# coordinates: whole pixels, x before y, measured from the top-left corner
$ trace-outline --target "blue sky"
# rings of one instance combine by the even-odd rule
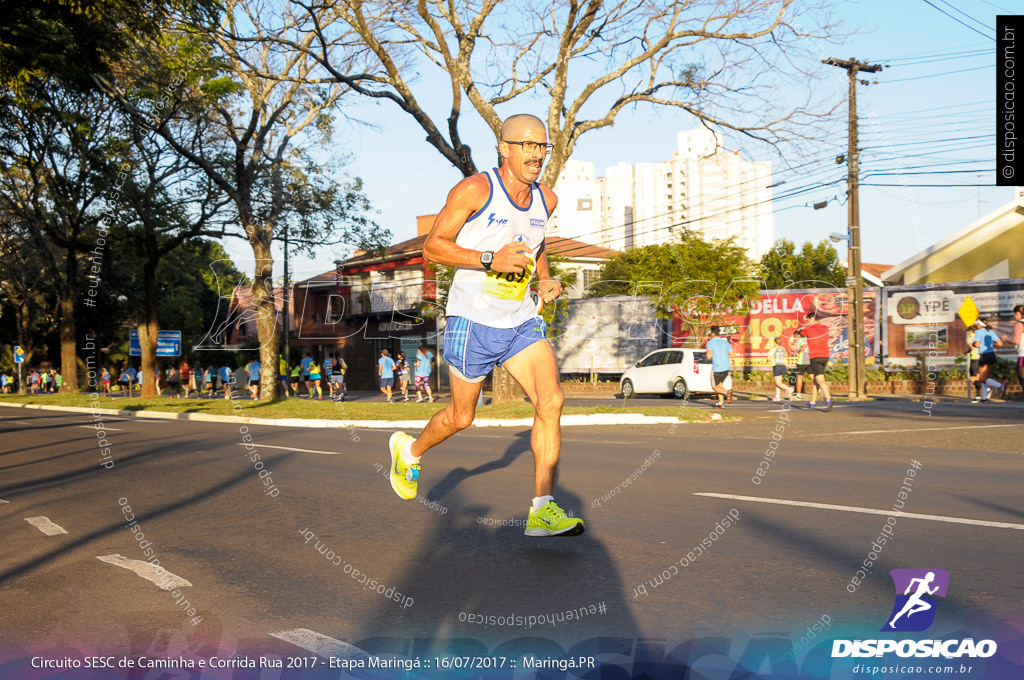
[[[860,205],[864,262],[897,264],[1012,199],[1013,189],[995,186],[995,55],[994,28],[997,14],[1010,14],[1020,0],[868,0],[834,3],[834,12],[851,35],[819,48],[831,56],[889,65],[880,74],[865,74],[875,83],[858,89],[858,110],[861,118],[862,178]],[[442,207],[447,192],[462,176],[424,141],[424,133],[404,114],[385,104],[361,104],[351,113],[375,125],[339,128],[335,143],[353,158],[348,170],[363,179],[367,194],[379,212],[374,218],[392,231],[395,243],[415,236],[415,215],[434,213]],[[675,146],[676,132],[695,125],[676,110],[645,108],[622,113],[612,128],[584,134],[572,157],[596,163],[598,174],[615,163],[667,160]],[[774,201],[774,238],[816,242],[837,231],[846,232],[845,181]],[[741,148],[750,160],[772,160],[778,195],[819,182],[845,178],[845,167],[822,160],[846,149],[845,104],[828,131],[829,143],[781,159],[760,148]],[[465,104],[464,116],[478,168],[492,163],[493,136]],[[324,251],[314,260],[293,257],[293,278],[300,279],[331,269],[333,260],[344,253]],[[826,98],[846,90],[846,72],[837,68],[820,85]],[[227,243],[230,255],[243,267],[252,254],[246,243]],[[911,186],[934,183],[971,186],[932,188]],[[827,208],[814,211],[809,205],[828,200]],[[443,111],[449,101],[443,97],[432,103]],[[740,148],[739,141],[730,141],[726,148]],[[544,104],[539,101],[537,113],[543,116]]]

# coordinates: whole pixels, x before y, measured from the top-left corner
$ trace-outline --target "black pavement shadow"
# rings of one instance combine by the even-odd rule
[[[501,469],[529,450],[529,432],[515,435],[502,457],[468,471],[452,471],[437,486],[426,491],[426,498],[441,497],[448,512],[429,522],[433,532],[425,536],[413,525],[392,524],[380,541],[422,547],[402,564],[404,573],[388,586],[415,599],[408,607],[357,587],[352,597],[364,604],[365,615],[342,618],[332,636],[357,644],[372,638],[389,638],[366,643],[377,650],[423,657],[440,651],[437,647],[410,649],[410,638],[468,639],[475,642],[479,654],[515,638],[543,638],[551,642],[551,656],[583,639],[610,635],[636,637],[639,631],[629,607],[629,589],[624,584],[609,552],[600,540],[600,526],[590,526],[582,536],[539,538],[524,535],[530,498],[520,498],[514,517],[499,519],[490,505],[466,505],[457,489],[461,480]],[[585,501],[556,482],[554,497],[562,508],[581,516]],[[432,512],[411,502],[407,512]],[[469,615],[496,618],[470,624]],[[509,619],[501,626],[496,617]],[[541,619],[530,625],[529,616]],[[377,545],[386,555],[389,547]]]
[[[126,523],[120,522],[105,525],[90,532],[62,542],[56,547],[44,553],[19,562],[0,574],[0,585],[27,574],[51,562],[66,553],[95,541],[125,530]],[[143,526],[151,520],[168,515],[179,509],[187,508],[225,492],[243,483],[251,482],[253,475],[251,469],[243,469],[241,472],[219,483],[212,484],[144,514],[136,515],[137,523]],[[136,459],[163,456],[166,461],[166,454],[162,454],[160,448],[130,457]],[[289,459],[292,455],[286,453],[271,459],[264,457],[268,465],[275,465]],[[56,481],[57,477],[49,477],[46,481]],[[91,465],[102,473],[107,471]],[[68,476],[76,476],[76,472]]]
[[[458,487],[460,483],[471,477],[484,474],[508,467],[524,453],[531,453],[530,436],[530,431],[515,433],[512,442],[500,458],[480,465],[471,469],[459,467],[452,470],[439,482],[431,488],[426,495],[427,501],[436,501],[444,498]]]
[[[1012,515],[1018,518],[1024,519],[1024,509],[1017,507],[1009,507],[995,503],[989,500],[977,498],[960,494],[953,494],[953,497],[973,504],[983,508],[994,510]]]

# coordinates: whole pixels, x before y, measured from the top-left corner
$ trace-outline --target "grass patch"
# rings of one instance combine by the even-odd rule
[[[408,402],[396,403],[353,401],[339,402],[298,399],[285,399],[273,401],[227,400],[223,398],[211,399],[195,399],[100,397],[99,404],[100,408],[117,409],[139,412],[152,411],[183,413],[200,413],[229,416],[239,414],[235,407],[240,407],[242,416],[277,419],[291,418],[346,420],[427,420],[446,403],[424,403]],[[653,416],[675,416],[682,422],[709,422],[711,418],[708,410],[678,406],[638,406],[631,404],[625,407],[608,405],[564,407],[563,414],[622,413],[637,413]],[[30,396],[0,395],[0,404],[19,403],[83,407],[95,406],[88,394],[69,395],[68,394]],[[526,402],[510,402],[502,404],[481,406],[477,410],[477,417],[515,419],[533,417],[533,406]],[[738,419],[731,416],[723,416],[723,420]]]

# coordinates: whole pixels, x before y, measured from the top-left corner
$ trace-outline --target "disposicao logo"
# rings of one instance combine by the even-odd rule
[[[929,569],[897,569],[890,571],[895,588],[895,601],[882,632],[918,632],[926,630],[933,624],[939,598],[946,598],[949,582],[949,575],[945,570],[933,568]],[[975,642],[972,638],[958,639],[889,640],[885,639],[853,640],[833,640],[831,656],[835,658],[848,657],[880,657],[889,653],[894,653],[901,657],[985,658],[993,656],[997,650],[997,643],[988,639]]]
[[[493,211],[488,217],[488,228],[495,224],[500,225],[506,224],[509,220],[506,218],[496,218]]]
[[[945,598],[949,583],[949,574],[943,569],[895,569],[890,572],[896,592],[894,605],[888,621],[881,631],[917,632],[927,630],[932,624],[936,613],[937,597]]]

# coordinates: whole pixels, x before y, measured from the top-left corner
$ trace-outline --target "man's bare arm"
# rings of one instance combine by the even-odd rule
[[[432,228],[425,241],[423,252],[426,259],[434,263],[469,269],[483,269],[480,261],[481,251],[461,247],[453,241],[468,219],[485,205],[490,194],[490,187],[486,175],[478,174],[460,181],[449,193],[446,204],[437,217]],[[494,271],[520,273],[529,265],[530,248],[521,243],[510,243],[495,252],[491,267]]]

